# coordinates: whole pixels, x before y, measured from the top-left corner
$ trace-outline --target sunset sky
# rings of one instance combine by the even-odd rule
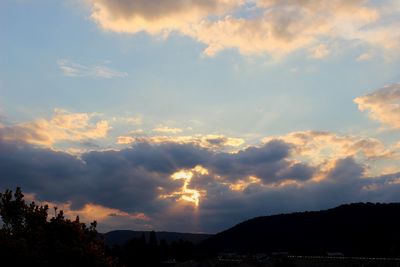
[[[21,186],[27,199],[58,206],[70,216],[80,215],[84,221],[98,220],[100,231],[123,229],[215,233],[251,217],[287,212],[324,209],[351,202],[400,202],[400,1],[396,0],[10,0],[0,0],[0,191]]]

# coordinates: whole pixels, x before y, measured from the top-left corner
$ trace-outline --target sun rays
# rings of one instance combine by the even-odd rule
[[[174,192],[170,194],[166,194],[160,195],[160,198],[165,199],[175,199],[184,203],[189,203],[193,205],[197,208],[199,206],[201,198],[207,194],[204,190],[200,190],[189,188],[193,177],[196,175],[207,175],[209,171],[202,166],[198,165],[192,169],[183,169],[172,174],[170,177],[173,180],[183,180],[183,185],[179,190]]]

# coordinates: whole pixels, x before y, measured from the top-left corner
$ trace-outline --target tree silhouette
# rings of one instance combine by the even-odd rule
[[[158,246],[158,243],[155,231],[151,231],[149,237],[149,246],[154,249],[155,248]]]
[[[75,220],[66,219],[62,211],[57,212],[55,207],[55,217],[48,220],[48,213],[49,207],[46,205],[40,206],[33,202],[29,204],[25,203],[23,194],[20,188],[17,188],[14,195],[10,189],[0,194],[0,212],[1,220],[3,224],[0,230],[0,265],[12,264],[18,266],[114,266],[110,257],[106,256],[104,244],[96,230],[96,223],[95,221],[88,226],[84,223],[81,223],[78,216]]]

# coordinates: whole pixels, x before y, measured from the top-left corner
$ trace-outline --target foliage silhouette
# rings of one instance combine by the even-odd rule
[[[182,262],[194,259],[196,256],[196,246],[191,242],[182,240],[174,241],[169,244],[164,240],[157,242],[156,232],[151,232],[148,241],[146,239],[144,234],[139,238],[133,238],[121,246],[115,244],[108,253],[118,260],[118,266],[124,266],[128,267],[143,266],[150,267],[163,266],[163,262],[172,261]]]
[[[55,212],[55,216],[48,221],[49,206],[40,206],[34,203],[26,204],[21,188],[17,188],[14,195],[10,189],[0,194],[0,214],[3,224],[0,230],[0,259],[3,266],[11,265],[16,266],[59,266],[63,267],[72,266],[114,266],[112,259],[105,254],[105,247],[96,230],[96,221],[93,222],[88,226],[80,221],[78,216],[75,220],[66,219],[62,211],[57,212],[57,208],[54,208]]]

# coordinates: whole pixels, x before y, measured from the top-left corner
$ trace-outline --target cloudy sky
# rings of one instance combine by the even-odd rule
[[[70,216],[80,215],[85,221],[98,220],[100,232],[115,229],[160,230],[215,233],[251,217],[286,212],[323,209],[350,202],[400,202],[400,2],[395,0],[74,0],[0,0],[0,189],[22,187],[27,199],[58,206]]]

